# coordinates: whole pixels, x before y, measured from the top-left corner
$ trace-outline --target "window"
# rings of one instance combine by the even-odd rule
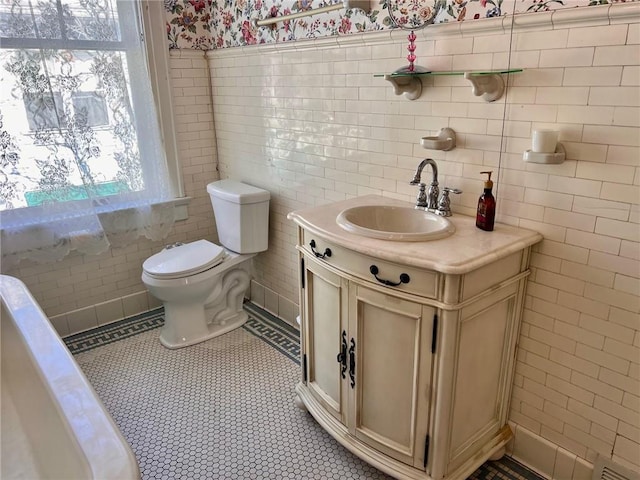
[[[176,176],[175,141],[160,130],[171,131],[171,109],[167,99],[168,86],[158,83],[163,74],[150,75],[146,46],[155,52],[149,59],[152,68],[166,65],[161,2],[141,3],[137,1],[103,0],[13,0],[0,3],[0,224],[5,245],[9,235],[25,233],[25,226],[44,233],[45,243],[64,244],[71,249],[76,238],[100,237],[103,245],[112,244],[120,230],[149,234],[154,222],[163,224],[162,232],[166,235],[169,215],[158,215],[158,206],[182,194]],[[142,28],[143,20],[157,22],[157,30]],[[92,217],[90,228],[77,221],[82,217]],[[144,43],[143,38],[163,42],[162,47]],[[153,92],[161,94],[165,104],[155,102]],[[162,125],[157,106],[169,124]],[[60,220],[74,218],[72,228]],[[124,212],[122,218],[114,215],[119,211]],[[2,245],[3,257],[8,250]]]
[[[52,94],[43,94],[36,100],[24,98],[24,107],[30,131],[35,131],[46,129],[61,128],[61,122],[56,112],[62,110],[62,96],[58,93]]]
[[[74,92],[71,97],[74,115],[80,115],[86,117],[86,124],[90,127],[107,126],[111,124],[108,116],[106,100],[95,92]]]
[[[44,129],[67,129],[66,121],[58,116],[58,112],[64,111],[64,106],[62,96],[58,91],[51,94],[44,94],[36,99],[23,98],[25,112],[30,131],[32,132]],[[104,126],[108,127],[110,123],[105,99],[95,92],[74,92],[70,95],[73,108],[72,113],[75,116],[82,116],[86,117],[86,125],[90,127]]]

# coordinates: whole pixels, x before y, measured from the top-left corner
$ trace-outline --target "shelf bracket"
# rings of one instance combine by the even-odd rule
[[[505,88],[504,81],[500,74],[496,73],[483,74],[481,75],[470,72],[465,72],[463,77],[472,83],[472,93],[476,96],[481,96],[487,102],[492,102],[498,99],[503,95]]]
[[[422,92],[422,83],[419,77],[413,76],[404,76],[384,75],[384,79],[393,85],[395,95],[403,95],[410,100],[414,100],[420,97]]]

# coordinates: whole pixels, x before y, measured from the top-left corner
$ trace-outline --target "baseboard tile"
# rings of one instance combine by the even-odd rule
[[[262,308],[264,308],[264,299],[265,297],[264,286],[263,286],[254,280],[251,280],[250,288],[249,297],[252,302]]]
[[[593,465],[585,460],[545,439],[537,434],[519,425],[511,424],[514,434],[514,438],[511,451],[509,453],[512,458],[543,477],[555,480],[590,480],[593,472]]]
[[[163,304],[148,294],[146,290],[86,307],[51,317],[50,321],[61,337],[66,337],[80,333],[102,326],[106,325],[159,308]]]
[[[299,313],[298,305],[285,297],[253,280],[252,279],[249,298],[251,302],[273,315],[279,318],[294,327],[299,328],[295,318]]]
[[[65,337],[77,334],[104,325],[119,321],[123,319],[157,309],[162,306],[161,302],[145,290],[131,294],[55,316],[49,319],[60,336]],[[295,318],[298,314],[298,305],[252,279],[249,296],[250,300],[255,304],[294,327],[298,328]]]

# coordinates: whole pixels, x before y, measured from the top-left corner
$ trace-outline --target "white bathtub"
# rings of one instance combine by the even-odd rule
[[[62,341],[36,302],[22,282],[12,277],[0,275],[1,325],[1,384],[0,479],[106,479],[123,480],[140,478],[138,465],[131,449]]]

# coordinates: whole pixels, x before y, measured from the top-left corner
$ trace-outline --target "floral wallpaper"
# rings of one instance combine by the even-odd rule
[[[520,14],[546,11],[560,8],[581,7],[621,2],[626,0],[427,0],[419,3],[415,0],[372,0],[371,5],[379,4],[368,13],[358,9],[340,10],[278,23],[271,26],[257,27],[253,24],[254,20],[304,11],[337,3],[326,0],[291,0],[283,2],[279,0],[164,0],[167,17],[167,35],[170,49],[200,49],[204,50],[265,43],[272,43],[381,30],[395,27],[392,17],[399,23],[406,23],[408,19],[421,16],[435,23],[462,21],[513,14]],[[408,11],[412,6],[417,6],[415,11]]]

